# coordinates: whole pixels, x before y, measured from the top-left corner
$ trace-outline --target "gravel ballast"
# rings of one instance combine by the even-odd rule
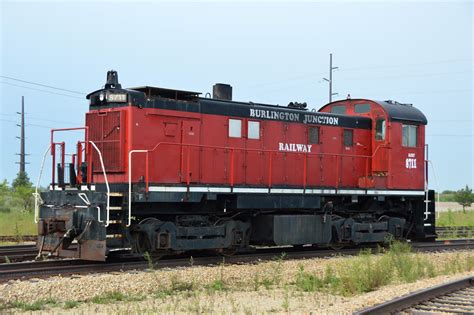
[[[325,292],[302,292],[293,285],[296,274],[301,267],[306,271],[322,275],[327,266],[337,266],[351,257],[337,257],[333,258],[318,258],[303,260],[278,260],[249,265],[227,265],[203,267],[193,266],[185,268],[167,269],[145,272],[128,272],[68,277],[54,277],[47,279],[34,279],[27,281],[12,281],[0,285],[0,304],[7,305],[20,302],[29,304],[46,299],[60,304],[56,308],[46,304],[45,309],[55,312],[88,313],[92,312],[109,313],[178,312],[279,312],[348,313],[361,308],[373,305],[416,290],[463,277],[468,276],[472,271],[420,280],[412,283],[398,283],[381,287],[379,290],[350,297],[346,297]],[[459,251],[421,254],[433,262],[442,262],[446,264],[473,256],[473,251]],[[94,298],[111,292],[120,292],[133,298],[127,301],[92,302]],[[69,310],[62,309],[67,301],[75,301],[84,302]],[[268,286],[264,285],[261,279],[269,279],[273,285]]]

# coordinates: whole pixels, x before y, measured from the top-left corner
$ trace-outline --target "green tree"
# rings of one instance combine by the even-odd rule
[[[9,210],[8,203],[11,198],[11,192],[10,188],[6,179],[4,179],[3,182],[0,183],[0,212],[8,212]]]
[[[32,186],[18,186],[15,190],[14,194],[17,199],[18,199],[21,205],[23,211],[30,211],[33,204],[34,200],[33,194],[34,190]]]
[[[15,199],[19,202],[23,211],[31,210],[31,207],[34,201],[33,195],[34,189],[32,184],[30,181],[28,176],[26,172],[19,172],[17,176],[13,182],[12,181],[12,186]]]
[[[465,207],[470,207],[473,202],[474,202],[474,198],[472,193],[472,189],[470,189],[467,184],[466,187],[462,189],[457,191],[455,195],[455,201],[460,204],[463,208],[463,212],[465,212]]]
[[[14,190],[21,186],[32,187],[32,183],[31,183],[29,178],[26,172],[19,172],[17,175],[17,176],[12,183],[12,186]]]

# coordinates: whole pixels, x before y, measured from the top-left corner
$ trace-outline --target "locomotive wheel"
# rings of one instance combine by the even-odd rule
[[[225,248],[216,250],[217,253],[221,256],[226,257],[230,257],[236,254],[238,250],[237,248],[233,247],[229,248]]]
[[[150,244],[148,239],[145,234],[139,233],[133,238],[135,239],[134,246],[134,252],[141,254],[143,254],[146,252],[150,252],[151,250],[151,244]]]
[[[341,243],[331,243],[327,246],[330,246],[328,247],[334,250],[340,250],[345,247],[345,244]]]

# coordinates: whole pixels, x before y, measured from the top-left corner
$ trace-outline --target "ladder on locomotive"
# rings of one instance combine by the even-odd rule
[[[106,239],[107,247],[122,247],[124,244],[124,235],[126,220],[125,213],[126,215],[126,200],[125,196],[123,192],[110,192],[110,203],[109,210],[110,216],[109,225],[106,229]]]

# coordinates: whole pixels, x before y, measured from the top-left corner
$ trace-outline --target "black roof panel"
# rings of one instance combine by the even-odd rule
[[[390,120],[414,122],[426,125],[427,123],[427,119],[425,115],[418,109],[414,107],[410,104],[403,104],[392,101],[374,101],[382,107],[386,111],[388,116]]]
[[[144,86],[139,87],[129,88],[131,90],[139,91],[145,93],[149,97],[157,96],[167,98],[178,100],[196,100],[201,93],[197,92],[180,90],[170,89],[158,87]]]

